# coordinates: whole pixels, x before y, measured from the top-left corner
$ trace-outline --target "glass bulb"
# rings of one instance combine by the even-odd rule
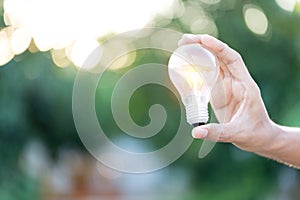
[[[177,48],[171,56],[169,62],[168,66],[169,74],[171,80],[180,94],[181,98],[186,110],[187,122],[192,125],[196,126],[207,123],[209,117],[208,114],[208,105],[210,98],[211,91],[213,87],[217,80],[219,72],[219,65],[217,60],[213,53],[212,53],[203,47],[199,44],[188,44]]]

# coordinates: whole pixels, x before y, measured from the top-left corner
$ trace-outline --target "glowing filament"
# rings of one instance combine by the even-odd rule
[[[203,90],[204,86],[204,82],[199,73],[196,69],[194,65],[188,65],[184,67],[181,74],[190,87],[195,91],[198,91]]]

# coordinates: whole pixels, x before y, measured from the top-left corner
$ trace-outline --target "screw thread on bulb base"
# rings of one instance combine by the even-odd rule
[[[186,114],[187,122],[192,125],[196,127],[197,126],[203,125],[206,123],[207,123],[209,117],[208,112],[208,105],[205,103],[200,104],[195,102],[194,103],[186,105]]]

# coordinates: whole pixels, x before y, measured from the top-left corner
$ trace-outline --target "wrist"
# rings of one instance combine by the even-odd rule
[[[275,158],[279,155],[280,155],[285,145],[285,139],[286,133],[285,135],[284,131],[281,126],[277,124],[270,120],[269,121],[263,134],[267,135],[267,139],[265,143],[260,150],[261,151],[256,152],[257,154],[270,158]]]

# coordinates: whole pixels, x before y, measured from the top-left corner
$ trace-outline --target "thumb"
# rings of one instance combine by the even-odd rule
[[[219,142],[232,142],[232,136],[234,135],[233,130],[235,129],[232,129],[230,124],[228,123],[219,124],[211,123],[213,124],[209,124],[196,127],[192,130],[192,136],[197,139],[204,139]]]

